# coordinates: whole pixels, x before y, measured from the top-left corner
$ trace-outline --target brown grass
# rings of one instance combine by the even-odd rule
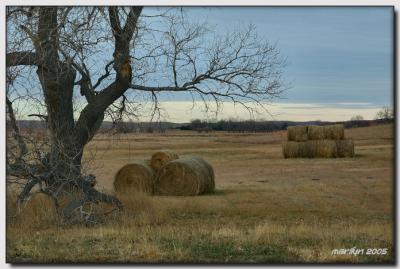
[[[118,194],[125,206],[125,211],[110,216],[102,224],[91,227],[79,225],[71,227],[50,218],[35,218],[39,213],[13,214],[13,196],[7,197],[7,261],[19,262],[249,262],[283,263],[292,262],[344,262],[349,263],[394,262],[393,245],[393,124],[370,127],[345,130],[345,137],[353,139],[356,153],[355,158],[317,159],[283,159],[281,153],[281,141],[286,134],[282,132],[266,134],[241,134],[218,132],[206,134],[184,131],[169,131],[165,134],[138,134],[122,135],[112,143],[110,137],[96,136],[85,152],[86,159],[94,152],[100,151],[92,171],[98,178],[98,187],[112,192],[114,174],[124,165],[136,159],[144,159],[152,152],[161,148],[168,148],[180,154],[195,154],[203,157],[214,167],[216,190],[212,195],[185,197],[159,197],[133,193],[126,197],[122,194]],[[331,256],[332,248],[353,248],[389,248],[389,254],[382,256],[351,255]]]

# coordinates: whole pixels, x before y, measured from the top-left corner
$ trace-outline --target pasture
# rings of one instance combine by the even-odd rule
[[[282,142],[287,132],[259,133],[230,133],[222,132],[200,133],[174,130],[161,134],[122,134],[114,135],[100,134],[87,146],[84,157],[89,170],[97,176],[98,183],[97,188],[112,192],[114,175],[124,165],[135,160],[148,159],[154,151],[164,149],[171,150],[181,155],[199,155],[210,163],[215,171],[216,191],[212,194],[193,197],[166,197],[135,194],[120,197],[126,207],[123,212],[110,214],[100,225],[67,225],[59,222],[50,207],[40,200],[31,202],[35,210],[26,210],[16,216],[12,195],[9,196],[7,217],[7,262],[27,262],[40,263],[55,262],[172,263],[256,263],[370,263],[393,262],[393,164],[393,124],[360,128],[346,129],[345,136],[354,139],[356,156],[352,158],[322,159],[284,159],[282,153]],[[352,249],[387,248],[387,255],[331,255],[334,249]]]

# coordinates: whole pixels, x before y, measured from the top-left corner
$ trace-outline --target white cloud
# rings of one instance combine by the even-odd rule
[[[373,119],[380,108],[369,103],[345,103],[338,104],[334,103],[330,104],[284,103],[276,103],[266,105],[267,111],[254,115],[254,119],[277,120],[304,121],[313,120],[336,121],[348,120],[355,115],[361,115],[365,119]],[[243,107],[229,102],[224,102],[221,109],[217,115],[213,112],[206,112],[204,106],[201,102],[195,103],[194,108],[192,102],[186,101],[166,101],[159,103],[166,113],[164,119],[173,122],[186,122],[198,118],[202,119],[206,118],[211,119],[226,119],[230,118],[249,119],[251,114]],[[216,111],[216,106],[212,103],[208,103],[209,111]]]
[[[318,120],[327,121],[342,121],[347,120],[356,115],[361,115],[365,119],[373,119],[381,107],[370,103],[353,103],[271,103],[265,105],[266,110],[258,109],[258,114],[253,114],[253,118],[259,120],[275,120],[306,121]],[[161,118],[152,120],[159,120],[179,123],[188,122],[194,119],[211,119],[216,120],[233,118],[243,120],[250,119],[251,115],[247,109],[240,105],[235,105],[231,102],[221,102],[218,113],[216,113],[217,107],[214,102],[207,102],[208,110],[202,101],[193,102],[189,101],[160,101],[161,114]],[[25,115],[33,113],[38,113],[37,109],[25,101],[17,102],[15,109],[20,112],[19,119],[34,119]],[[140,103],[142,108],[142,116],[137,120],[142,121],[148,121],[151,119],[152,103],[147,101]],[[75,118],[78,118],[80,110],[75,112]]]

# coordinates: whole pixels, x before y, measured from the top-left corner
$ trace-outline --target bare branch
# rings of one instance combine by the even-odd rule
[[[37,114],[28,114],[29,117],[38,117],[42,119],[46,122],[48,121],[48,117],[47,115]]]
[[[113,32],[113,35],[120,35],[122,30],[120,23],[118,12],[118,7],[112,6],[114,7],[109,7],[109,18]]]
[[[114,59],[114,69],[118,72],[121,65],[126,62],[129,58],[129,46],[133,36],[134,32],[137,27],[137,22],[143,7],[130,7],[130,11],[127,18],[126,23],[124,27],[122,27],[119,18],[118,7],[109,7],[109,17],[111,25],[115,39],[115,47],[113,55]]]
[[[21,52],[13,52],[7,53],[6,59],[6,63],[7,67],[22,65],[36,65],[37,63],[37,57],[36,53],[28,51],[25,51]]]
[[[100,85],[103,80],[107,78],[110,74],[110,70],[109,68],[114,62],[115,61],[110,61],[105,67],[105,74],[104,74],[101,76],[99,78],[95,84],[94,83],[93,89],[95,89]]]
[[[33,43],[36,49],[37,48],[41,45],[40,44],[39,41],[37,37],[38,36],[35,36],[31,30],[24,25],[20,25],[20,28],[26,33]]]
[[[134,32],[137,28],[136,26],[137,24],[138,19],[142,11],[143,7],[139,6],[135,6],[130,8],[130,11],[128,15],[126,23],[123,29],[123,32],[127,39],[131,40]]]
[[[6,97],[7,112],[8,112],[10,119],[10,123],[14,131],[14,137],[16,140],[18,144],[18,146],[20,150],[20,154],[18,158],[18,159],[22,159],[28,152],[28,150],[27,146],[20,133],[19,127],[18,127],[11,101]]]
[[[184,13],[174,8],[168,9],[160,15],[142,15],[142,7],[108,7],[108,14],[103,7],[18,7],[7,10],[7,22],[11,33],[7,40],[7,79],[13,83],[11,93],[7,88],[7,97],[16,96],[30,107],[32,100],[40,104],[37,114],[28,107],[25,114],[46,119],[46,132],[40,132],[47,137],[30,142],[26,162],[9,164],[9,174],[20,178],[25,190],[20,197],[28,197],[32,192],[32,185],[40,187],[40,191],[52,197],[58,209],[58,195],[77,191],[82,195],[74,198],[70,206],[61,209],[67,216],[86,203],[106,202],[121,207],[117,198],[98,192],[86,178],[82,159],[84,148],[97,132],[106,115],[113,120],[122,121],[127,116],[135,116],[142,97],[148,98],[152,103],[150,117],[161,117],[162,111],[159,92],[186,92],[193,102],[202,101],[207,110],[213,109],[211,103],[215,103],[218,111],[222,102],[228,101],[241,105],[253,113],[254,107],[280,95],[285,87],[282,80],[282,70],[285,64],[276,47],[258,37],[254,27],[240,28],[224,36],[214,35],[210,27],[203,23],[194,24],[185,19]],[[14,160],[18,149],[14,144],[13,155],[7,159]],[[104,28],[106,23],[110,24],[111,31]],[[73,118],[80,109],[78,119]],[[24,68],[25,65],[38,68]],[[77,88],[81,95],[75,95]]]

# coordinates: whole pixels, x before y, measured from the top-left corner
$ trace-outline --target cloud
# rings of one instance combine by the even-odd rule
[[[365,119],[373,119],[381,107],[368,102],[351,102],[329,103],[273,103],[265,104],[266,111],[258,107],[258,113],[252,114],[241,105],[236,105],[231,102],[222,102],[217,109],[215,102],[207,102],[206,104],[200,101],[159,101],[161,116],[160,118],[153,118],[153,120],[169,121],[179,123],[189,122],[194,119],[209,119],[215,120],[235,118],[236,119],[246,120],[251,118],[259,120],[274,120],[307,121],[319,120],[328,121],[340,121],[347,120],[356,115],[361,115]],[[35,107],[25,101],[21,100],[20,102],[15,103],[15,110],[20,112],[19,119],[33,119],[25,115],[38,112]],[[151,121],[153,103],[149,101],[144,101],[140,102],[141,114],[137,120],[142,121]],[[80,110],[75,111],[75,118],[78,118]],[[41,110],[40,113],[45,113]],[[104,120],[111,120],[107,118]]]
[[[361,115],[365,119],[373,119],[380,108],[370,103],[329,103],[325,104],[321,103],[275,103],[266,105],[267,111],[252,115],[255,119],[272,120],[279,120],[302,121],[316,120],[337,121],[347,120],[356,115]],[[231,118],[244,119],[250,119],[250,113],[244,107],[228,102],[222,103],[220,111],[216,114],[216,107],[214,103],[207,103],[208,111],[205,108],[202,102],[193,103],[188,101],[182,101],[176,102],[172,101],[160,102],[161,106],[166,113],[164,119],[173,122],[188,122],[193,119],[227,119]]]

